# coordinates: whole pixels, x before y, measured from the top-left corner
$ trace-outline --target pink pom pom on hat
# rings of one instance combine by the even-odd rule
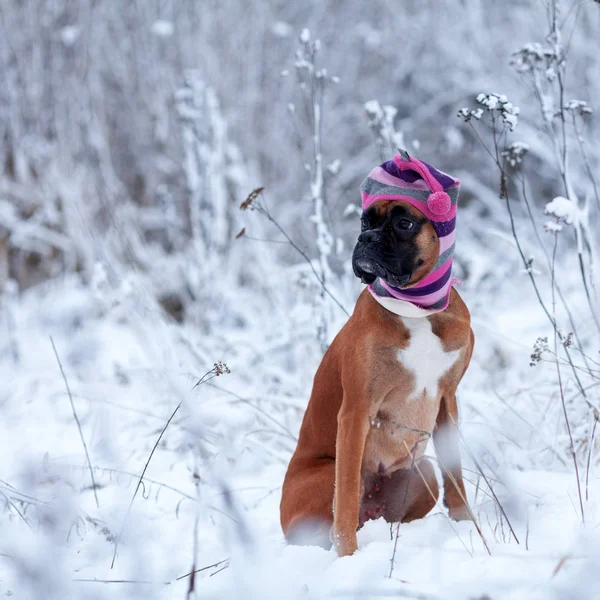
[[[442,191],[438,191],[430,194],[427,200],[427,207],[432,213],[441,217],[448,214],[451,209],[452,202],[450,197],[447,192]]]
[[[368,289],[380,303],[394,312],[408,316],[425,316],[445,309],[449,302],[451,286],[459,281],[451,276],[454,249],[457,206],[460,184],[459,180],[434,168],[430,165],[406,154],[405,158],[397,154],[392,160],[375,167],[361,185],[362,207],[364,211],[377,200],[404,201],[415,207],[429,219],[438,236],[440,243],[438,260],[430,273],[416,285],[409,288],[395,288],[379,278]],[[394,307],[389,307],[390,301]]]

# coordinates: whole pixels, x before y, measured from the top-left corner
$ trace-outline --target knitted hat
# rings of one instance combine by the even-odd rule
[[[407,153],[405,158],[399,155],[373,169],[361,185],[362,207],[364,212],[374,201],[382,200],[403,201],[412,205],[427,217],[438,235],[440,244],[438,260],[431,271],[417,285],[404,289],[395,288],[379,278],[369,286],[369,290],[378,302],[396,314],[409,317],[425,316],[443,310],[448,306],[451,286],[459,281],[451,276],[454,247],[457,204],[460,181],[415,158],[410,158]]]

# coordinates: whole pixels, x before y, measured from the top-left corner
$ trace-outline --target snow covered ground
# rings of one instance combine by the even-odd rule
[[[0,43],[0,190],[0,596],[20,600],[89,599],[288,599],[405,597],[429,600],[600,599],[600,430],[599,209],[597,121],[590,118],[598,93],[597,2],[512,2],[378,3],[368,12],[360,2],[190,2],[129,3],[126,11],[112,0],[57,1],[3,0]],[[460,291],[471,312],[476,341],[472,363],[459,389],[461,446],[467,492],[480,527],[450,521],[440,503],[425,519],[391,529],[383,522],[370,522],[358,533],[359,551],[346,559],[315,547],[286,547],[279,525],[280,489],[324,346],[339,330],[352,307],[361,288],[348,262],[359,226],[358,184],[373,165],[399,146],[462,179],[454,274],[465,282]],[[248,211],[238,210],[252,188],[265,185]],[[320,273],[336,301],[322,291]]]
[[[347,559],[315,547],[286,547],[277,521],[280,488],[320,356],[308,307],[272,292],[271,306],[253,305],[240,289],[241,311],[253,311],[253,318],[225,331],[169,323],[153,300],[144,276],[131,274],[114,287],[107,284],[100,272],[94,287],[83,286],[76,277],[59,278],[17,297],[4,297],[0,371],[0,450],[3,460],[0,482],[0,593],[16,599],[59,598],[182,598],[189,591],[191,570],[206,568],[195,575],[196,595],[201,598],[325,598],[332,597],[493,598],[598,598],[600,543],[600,484],[594,463],[585,489],[585,469],[580,473],[586,502],[582,527],[572,462],[567,457],[563,418],[552,362],[529,367],[533,341],[549,329],[522,272],[504,281],[501,295],[480,294],[485,284],[467,285],[462,292],[471,308],[477,343],[472,365],[460,389],[464,465],[469,496],[489,549],[489,555],[472,523],[450,522],[441,504],[424,520],[400,526],[393,571],[389,578],[395,531],[382,521],[368,523],[359,534],[359,552]],[[90,473],[64,381],[51,344],[51,335],[63,366],[93,468],[99,506],[95,502]],[[477,457],[517,536],[518,544],[469,454]],[[138,479],[163,428],[179,403],[183,402],[158,445],[132,504]],[[232,372],[193,387],[218,360],[225,361]],[[291,284],[295,276],[290,268],[279,275],[276,282]],[[466,253],[462,260],[475,268],[477,261]],[[114,568],[110,566],[120,533]],[[574,387],[567,373],[567,394]],[[464,239],[465,251],[472,247],[472,240]]]

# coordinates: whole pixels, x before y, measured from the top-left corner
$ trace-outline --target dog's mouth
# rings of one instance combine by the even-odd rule
[[[411,275],[407,274],[398,275],[393,273],[378,261],[366,256],[358,256],[353,261],[353,269],[356,276],[365,284],[370,285],[379,277],[388,284],[399,288],[404,286],[409,282]]]

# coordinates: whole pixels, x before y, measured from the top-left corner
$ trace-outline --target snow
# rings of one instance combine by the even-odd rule
[[[63,44],[68,47],[72,46],[78,39],[80,34],[80,30],[77,26],[69,25],[61,29],[60,34],[60,38]]]
[[[557,196],[550,202],[545,205],[545,214],[552,215],[568,224],[573,224],[577,215],[577,209],[573,202],[566,198],[561,196]]]
[[[336,159],[328,165],[327,166],[327,170],[330,174],[335,176],[339,173],[341,166],[341,161],[340,159]]]
[[[345,217],[350,217],[354,215],[360,216],[362,214],[362,210],[358,205],[351,203],[344,208],[343,215]]]
[[[481,93],[476,96],[476,101],[486,107],[488,111],[492,112],[497,111],[500,115],[504,124],[508,125],[508,130],[513,131],[518,122],[518,115],[520,111],[519,107],[513,105],[513,103],[509,102],[506,95],[502,94],[492,93],[489,94]],[[482,112],[465,109],[461,109],[457,115],[468,121],[470,118],[481,119]]]
[[[271,29],[274,35],[280,38],[287,38],[291,36],[293,32],[293,26],[286,22],[278,21],[273,24],[272,29]]]
[[[464,436],[472,450],[491,452],[500,462],[489,474],[521,544],[512,538],[482,479],[476,487],[476,469],[463,449],[468,494],[492,554],[488,556],[472,524],[450,522],[441,503],[423,520],[401,526],[392,579],[387,578],[394,545],[385,522],[369,522],[359,533],[359,552],[343,560],[317,547],[286,547],[277,521],[280,486],[294,442],[287,433],[296,434],[318,356],[286,375],[278,367],[283,356],[246,368],[254,347],[280,347],[267,328],[230,331],[231,337],[204,341],[200,332],[164,322],[145,292],[144,279],[130,277],[113,290],[107,282],[104,268],[97,266],[92,290],[69,278],[34,290],[8,305],[15,325],[3,347],[0,375],[8,384],[1,395],[0,450],[7,457],[19,446],[19,461],[5,464],[1,489],[13,498],[35,497],[24,514],[32,523],[48,506],[60,507],[60,521],[32,532],[9,506],[0,551],[16,559],[4,559],[2,585],[17,597],[35,597],[35,584],[24,584],[24,569],[42,569],[48,553],[58,542],[60,553],[53,552],[52,572],[44,572],[44,585],[51,581],[56,593],[105,598],[115,597],[180,598],[186,591],[187,580],[176,581],[192,566],[192,529],[197,513],[200,518],[197,568],[229,560],[198,574],[198,598],[321,598],[364,593],[376,598],[391,593],[423,594],[433,598],[538,598],[559,597],[565,589],[577,590],[578,598],[594,598],[593,587],[580,585],[581,577],[595,578],[593,566],[599,557],[600,485],[592,472],[584,527],[580,524],[574,475],[568,466],[541,460],[549,467],[539,470],[538,435],[547,435],[547,427],[537,427],[537,435],[523,423],[537,414],[537,407],[515,403],[520,416],[502,410],[494,394],[504,398],[537,381],[543,397],[551,369],[527,367],[528,343],[544,327],[531,293],[523,294],[523,280],[506,283],[493,308],[477,300],[478,290],[466,288],[463,293],[473,313],[477,350],[460,392]],[[85,460],[63,381],[48,339],[52,335],[69,381],[99,486],[100,510],[95,507]],[[205,356],[207,370],[213,357],[225,358],[233,373],[191,391],[202,370],[187,344]],[[140,472],[163,425],[181,399],[184,404],[154,456],[129,516],[125,517]],[[511,354],[511,376],[497,379],[489,372],[489,357],[498,351]],[[114,570],[110,569],[114,537],[126,523]],[[98,584],[96,579],[149,581],[144,584]],[[190,473],[201,460],[198,496]],[[279,309],[266,320],[256,315],[256,323],[281,321]],[[19,360],[9,359],[8,343],[16,345]],[[271,331],[287,337],[283,323]],[[193,458],[199,447],[207,458]]]
[[[456,19],[459,2],[440,3],[436,20],[424,6],[383,8],[375,27],[359,3],[293,3],[193,2],[180,11],[171,0],[124,13],[107,0],[84,0],[34,12],[28,1],[3,4],[0,174],[0,469],[0,596],[21,600],[102,599],[413,597],[427,600],[597,598],[600,582],[599,383],[598,261],[599,203],[593,178],[598,161],[598,123],[588,117],[599,90],[593,21],[595,2],[563,14],[568,53],[557,31],[542,31],[545,9],[523,2],[509,11],[500,3],[471,3],[468,19]],[[450,521],[441,500],[427,518],[401,526],[391,577],[395,541],[384,521],[369,522],[358,534],[358,553],[340,560],[332,550],[286,546],[278,523],[281,487],[322,353],[348,318],[335,302],[351,312],[362,289],[349,262],[361,215],[358,185],[371,168],[403,148],[462,180],[454,274],[465,282],[458,288],[471,312],[476,342],[472,362],[459,389],[461,450],[467,494],[491,554],[472,523]],[[500,194],[497,157],[507,168],[509,199]],[[238,210],[252,189],[265,187],[249,211]],[[82,436],[88,449],[100,507],[95,502]],[[457,111],[475,91],[490,89],[466,108]],[[398,17],[410,20],[410,36],[397,28]],[[52,47],[52,61],[40,53],[40,39]],[[579,473],[576,480],[569,431],[572,435]],[[521,78],[505,65],[514,46],[513,64]],[[518,124],[520,141],[510,132]]]
[[[372,115],[376,117],[382,116],[382,111],[378,101],[376,100],[370,100],[364,104],[364,108],[367,113]]]
[[[562,225],[559,223],[551,221],[548,221],[544,223],[544,230],[550,233],[557,233],[561,231],[562,231]]]
[[[160,19],[155,21],[152,25],[152,32],[159,37],[167,38],[173,35],[174,27],[172,22],[167,20]]]

